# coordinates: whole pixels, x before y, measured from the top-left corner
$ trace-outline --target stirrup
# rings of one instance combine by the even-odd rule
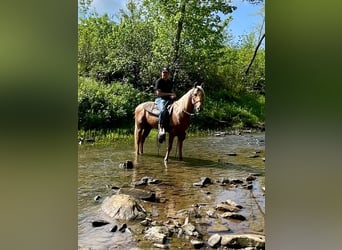
[[[159,126],[158,133],[158,139],[159,143],[163,143],[165,140],[166,136],[165,129]]]
[[[163,134],[158,134],[158,141],[159,143],[163,143],[164,142],[166,138],[166,134],[165,133]]]

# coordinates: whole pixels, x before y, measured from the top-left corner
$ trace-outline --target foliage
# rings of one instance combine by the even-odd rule
[[[79,80],[78,96],[79,128],[85,129],[104,128],[115,128],[125,126],[128,124],[133,124],[133,112],[136,105],[150,98],[150,96],[133,88],[133,87],[126,84],[117,83],[107,84],[100,83],[90,78],[85,78],[81,77]]]
[[[247,76],[245,72],[252,58],[257,42],[257,30],[242,37],[238,43],[232,43],[228,30],[231,19],[231,13],[235,10],[230,1],[218,0],[187,1],[183,0],[128,0],[127,9],[120,11],[118,22],[106,15],[100,16],[89,7],[92,0],[80,0],[80,15],[78,27],[79,31],[78,50],[79,94],[78,98],[79,110],[79,129],[102,129],[132,126],[134,107],[140,102],[154,99],[152,87],[160,74],[160,67],[171,66],[171,76],[175,82],[175,90],[178,96],[182,95],[196,82],[204,83],[206,94],[206,109],[200,116],[193,119],[193,127],[212,128],[223,128],[229,126],[251,126],[256,123],[264,121],[265,77],[265,48],[260,48]],[[261,4],[264,0],[245,0],[252,4]]]
[[[203,112],[199,116],[195,116],[193,122],[193,126],[198,128],[205,129],[223,129],[231,127],[236,127],[240,128],[245,127],[253,127],[257,124],[265,120],[264,108],[265,104],[265,100],[264,96],[257,95],[253,94],[246,94],[246,95],[237,97],[233,97],[228,101],[225,99],[217,99],[207,98],[205,108]]]

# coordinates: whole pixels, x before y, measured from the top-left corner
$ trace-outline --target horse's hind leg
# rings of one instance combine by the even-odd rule
[[[140,154],[140,147],[142,135],[142,130],[141,125],[138,125],[140,124],[136,122],[135,125],[134,139],[135,143],[135,152],[137,155]]]
[[[143,153],[143,146],[146,138],[149,134],[152,128],[152,127],[146,125],[146,127],[145,127],[141,136],[140,147],[140,151],[142,155]]]

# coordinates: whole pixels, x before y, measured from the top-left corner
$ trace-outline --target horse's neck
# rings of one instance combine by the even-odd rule
[[[185,94],[176,102],[180,108],[180,111],[184,111],[191,112],[193,111],[193,106],[191,101],[191,97],[192,89]]]

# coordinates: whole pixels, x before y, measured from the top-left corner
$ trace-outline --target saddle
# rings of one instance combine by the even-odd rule
[[[173,103],[168,103],[170,104],[167,104],[164,114],[161,115],[161,123],[163,127],[164,127],[166,131],[169,131],[169,119],[172,113],[173,108],[171,104]],[[148,102],[143,106],[146,111],[150,114],[154,116],[159,117],[160,111],[157,106],[156,103],[152,102]]]
[[[144,104],[143,108],[152,115],[158,117],[159,117],[160,112],[155,102],[149,102],[145,104]],[[172,106],[171,104],[168,104],[166,108],[168,115],[171,116],[173,107]]]

